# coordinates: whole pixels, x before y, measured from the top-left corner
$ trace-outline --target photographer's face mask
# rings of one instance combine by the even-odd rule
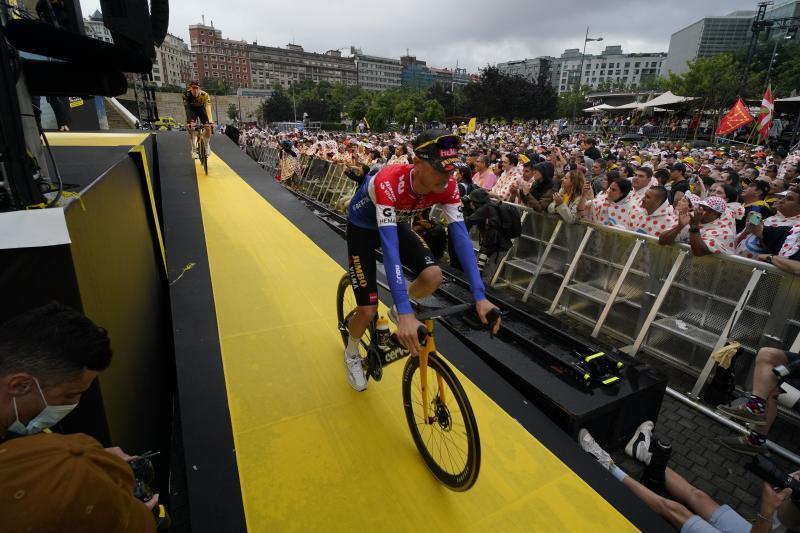
[[[36,416],[25,425],[20,421],[15,397],[12,398],[16,419],[9,427],[8,430],[19,435],[30,435],[38,433],[45,429],[49,428],[56,424],[74,409],[79,404],[52,406],[48,404],[37,379],[33,377],[39,393],[45,405],[44,409]]]

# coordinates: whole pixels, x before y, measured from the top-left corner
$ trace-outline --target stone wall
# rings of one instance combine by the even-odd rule
[[[211,95],[212,111],[215,123],[226,125],[232,122],[227,115],[227,111],[230,104],[234,104],[237,108],[241,105],[242,119],[246,122],[256,121],[257,107],[266,99],[257,97],[244,96],[240,98],[235,95],[231,96],[219,96]],[[183,106],[181,93],[156,92],[156,103],[158,111],[160,117],[171,117],[181,124],[185,123],[185,112]],[[135,101],[133,90],[128,90],[127,94],[119,96],[118,100]]]

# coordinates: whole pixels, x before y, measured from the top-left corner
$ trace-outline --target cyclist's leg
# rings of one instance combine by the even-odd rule
[[[420,299],[435,293],[442,281],[442,271],[436,263],[434,255],[420,235],[413,231],[407,223],[398,223],[397,226],[400,255],[402,264],[410,269],[416,276],[408,289],[409,296],[415,299]]]
[[[351,284],[356,298],[357,312],[350,320],[348,327],[350,338],[354,340],[360,340],[377,311],[378,305],[376,274],[376,255],[375,251],[380,242],[377,230],[361,228],[348,222],[347,231],[348,261]]]
[[[195,153],[196,148],[194,145],[194,133],[195,121],[197,120],[197,116],[190,107],[187,107],[187,132],[191,148],[193,153]]]

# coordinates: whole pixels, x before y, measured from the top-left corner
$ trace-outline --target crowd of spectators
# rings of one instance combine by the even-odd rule
[[[800,260],[800,152],[782,148],[714,146],[695,147],[683,142],[624,142],[611,137],[603,141],[582,133],[574,137],[560,134],[560,123],[545,124],[478,125],[475,131],[464,134],[463,156],[472,171],[458,176],[463,198],[477,188],[487,191],[489,198],[526,206],[562,217],[566,223],[584,221],[617,227],[658,237],[662,244],[687,243],[695,255],[734,254],[771,263],[775,257]],[[299,172],[298,156],[306,155],[348,166],[363,166],[373,172],[385,165],[411,163],[413,158],[408,147],[411,137],[400,133],[377,134],[315,133],[277,133],[251,128],[240,135],[241,145],[282,147],[281,178],[286,179]]]

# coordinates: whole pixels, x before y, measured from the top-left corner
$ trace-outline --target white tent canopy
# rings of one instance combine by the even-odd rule
[[[643,103],[636,102],[632,102],[630,103],[614,107],[615,110],[624,110],[641,109],[645,106],[644,105]]]
[[[616,108],[607,104],[600,104],[595,106],[584,109],[583,108],[583,112],[591,113],[593,112],[609,110],[615,109]]]
[[[669,91],[668,91],[647,102],[640,104],[641,108],[656,107],[661,107],[685,102],[697,99],[696,97],[690,97],[678,96]]]

